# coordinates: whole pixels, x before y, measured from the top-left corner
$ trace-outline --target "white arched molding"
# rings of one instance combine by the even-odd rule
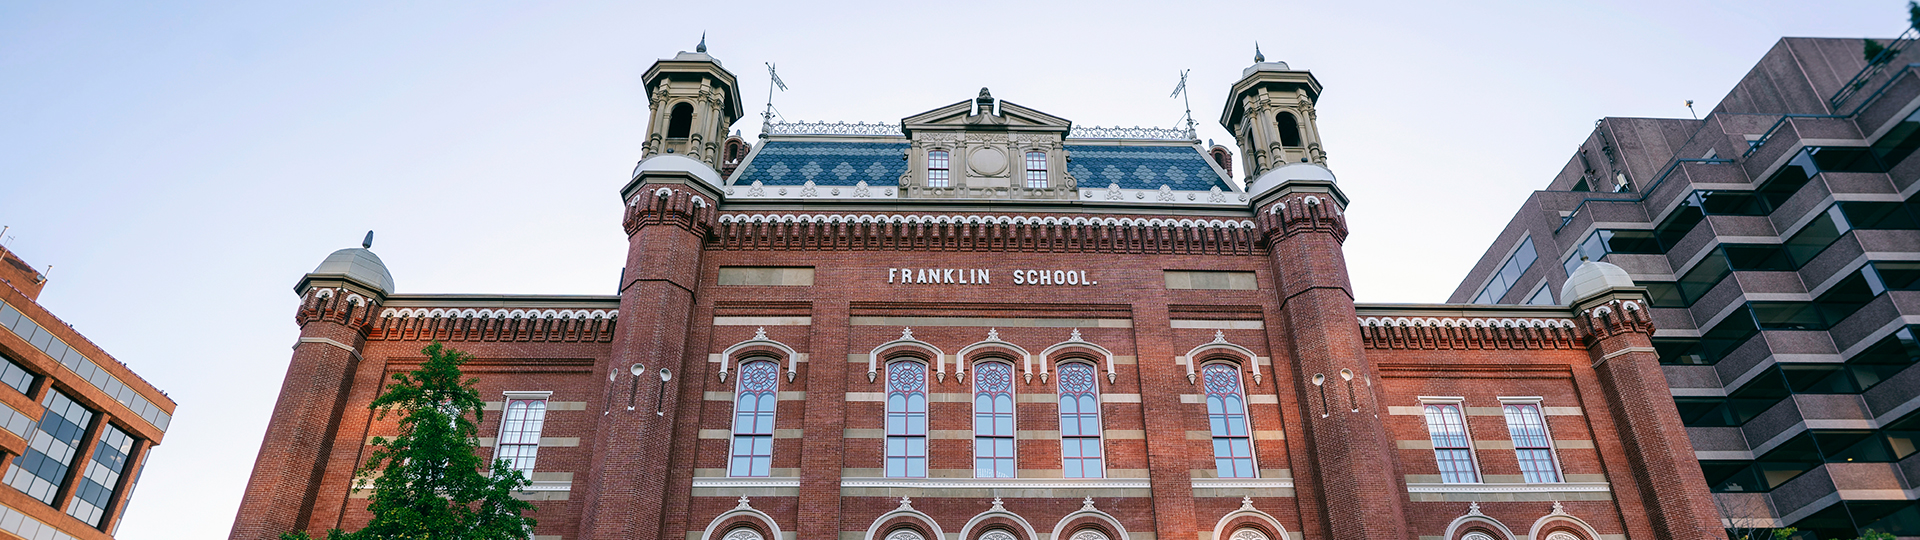
[[[782,540],[784,536],[778,525],[772,517],[764,512],[751,507],[747,496],[741,496],[736,507],[714,518],[705,529],[701,536],[704,540],[735,540],[730,538],[722,539],[714,536],[719,527],[737,517],[743,516],[760,522],[770,534],[766,540]]]
[[[763,327],[757,329],[754,338],[733,345],[724,350],[720,356],[719,379],[724,382],[727,378],[731,366],[744,359],[735,358],[737,352],[755,346],[766,346],[777,350],[784,354],[787,365],[787,377],[789,382],[793,382],[797,374],[797,364],[801,359],[802,355],[783,343],[768,338]]]
[[[1054,527],[1051,538],[1055,540],[1130,540],[1129,534],[1124,526],[1115,518],[1109,514],[1096,508],[1092,497],[1087,497],[1083,502],[1082,508],[1063,517]],[[1076,533],[1072,539],[1062,536],[1070,532],[1066,529],[1073,521],[1088,517],[1094,518],[1107,524],[1119,537],[1106,539],[1083,539]]]
[[[938,348],[931,344],[914,338],[911,329],[903,327],[902,335],[898,339],[884,343],[874,348],[869,354],[867,375],[871,384],[877,379],[878,367],[883,354],[897,348],[907,348],[919,350],[930,356],[929,362],[933,364],[939,378],[943,381],[946,373],[945,365],[946,355]]]
[[[911,507],[910,497],[902,497],[897,508],[876,518],[869,527],[865,537],[868,540],[894,540],[890,534],[886,537],[877,536],[885,532],[880,530],[881,525],[892,519],[900,517],[908,517],[917,521],[923,526],[927,528],[929,533],[921,540],[941,540],[948,538],[937,521],[927,514]]]
[[[1255,539],[1228,538],[1226,535],[1231,533],[1226,529],[1232,521],[1241,517],[1250,517],[1267,524],[1278,537],[1266,540],[1286,540],[1291,538],[1285,527],[1275,518],[1269,514],[1253,507],[1251,497],[1244,497],[1240,508],[1224,516],[1217,522],[1213,532],[1213,539],[1218,540],[1259,540]]]
[[[1246,369],[1251,372],[1253,384],[1257,385],[1261,383],[1262,375],[1260,368],[1260,363],[1268,358],[1258,356],[1249,349],[1226,341],[1223,331],[1216,331],[1215,339],[1209,343],[1203,344],[1191,350],[1186,355],[1176,358],[1176,362],[1185,365],[1188,379],[1190,384],[1195,384],[1197,380],[1197,363],[1202,354],[1210,351],[1221,350],[1227,351],[1243,360],[1246,364]]]
[[[1110,384],[1116,382],[1117,378],[1114,356],[1112,352],[1104,347],[1083,339],[1078,329],[1074,328],[1068,340],[1053,345],[1044,350],[1040,355],[1043,360],[1041,364],[1044,373],[1057,361],[1056,353],[1065,351],[1075,348],[1082,348],[1095,353],[1103,357],[1108,379]]]
[[[1556,527],[1570,528],[1576,530],[1581,538],[1576,540],[1599,540],[1600,534],[1583,520],[1567,513],[1561,503],[1555,501],[1553,505],[1552,512],[1536,521],[1530,529],[1528,537],[1535,539],[1560,540],[1547,535],[1547,531]]]
[[[987,339],[967,346],[961,349],[954,355],[955,373],[959,381],[964,381],[967,369],[974,361],[974,353],[981,350],[998,349],[1004,351],[1020,359],[1025,375],[1026,382],[1030,383],[1034,375],[1033,360],[1033,355],[1017,345],[1000,339],[997,333],[997,329],[990,329]],[[1046,369],[1043,364],[1041,377],[1043,384],[1046,380]]]
[[[971,538],[982,521],[995,517],[1003,517],[1015,522],[1021,529],[1027,540],[1038,540],[1037,533],[1033,528],[1024,518],[1005,509],[1000,498],[996,497],[992,502],[992,506],[987,510],[975,516],[966,523],[960,532],[959,538],[964,539]],[[984,537],[980,540],[990,540]]]
[[[1469,507],[1468,512],[1455,519],[1448,527],[1443,538],[1447,540],[1467,540],[1467,537],[1457,536],[1462,531],[1477,526],[1499,532],[1502,536],[1490,540],[1515,540],[1515,536],[1512,531],[1499,521],[1482,513],[1477,502],[1472,502]]]
[[[745,526],[733,529],[726,533],[720,540],[766,540],[758,530]]]

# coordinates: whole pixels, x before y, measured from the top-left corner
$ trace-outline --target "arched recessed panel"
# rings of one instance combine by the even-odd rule
[[[1276,125],[1281,141],[1282,146],[1293,147],[1302,146],[1302,140],[1297,120],[1291,113],[1283,111],[1276,114]]]
[[[667,138],[689,138],[692,125],[693,107],[687,103],[679,103],[672,108],[669,116]]]

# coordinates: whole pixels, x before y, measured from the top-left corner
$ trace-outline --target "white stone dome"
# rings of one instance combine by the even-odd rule
[[[1629,288],[1637,286],[1625,270],[1610,263],[1595,261],[1585,261],[1575,270],[1562,287],[1560,296],[1562,303],[1569,305],[1615,288]]]
[[[706,164],[683,155],[670,153],[662,153],[644,159],[638,163],[633,173],[633,179],[637,179],[645,173],[651,172],[670,173],[685,173],[698,178],[717,190],[722,189],[724,181],[716,171]]]
[[[1329,169],[1317,164],[1306,162],[1300,162],[1289,164],[1269,170],[1255,179],[1248,187],[1248,193],[1257,196],[1288,181],[1295,180],[1307,180],[1335,182],[1335,178]]]
[[[365,284],[377,286],[386,294],[391,294],[395,291],[394,279],[379,257],[369,250],[362,248],[347,248],[331,253],[309,276],[342,277]]]

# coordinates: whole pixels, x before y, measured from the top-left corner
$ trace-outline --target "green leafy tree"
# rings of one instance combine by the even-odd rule
[[[1870,64],[1877,64],[1883,61],[1880,57],[1887,47],[1872,39],[1863,39],[1863,55],[1865,60]]]
[[[1916,28],[1920,28],[1920,2],[1910,0],[1908,5],[1910,26]]]
[[[367,463],[357,471],[356,489],[372,485],[369,510],[374,516],[365,527],[355,532],[329,531],[329,540],[504,540],[529,538],[535,520],[520,515],[533,506],[511,496],[530,482],[503,459],[488,463],[475,453],[476,432],[483,404],[473,386],[477,379],[464,379],[459,367],[471,356],[436,342],[421,350],[428,358],[417,371],[393,375],[394,383],[369,405],[382,420],[389,414],[400,414],[399,433],[395,438],[376,437],[372,442],[374,449]],[[282,540],[306,540],[306,532],[283,533]]]

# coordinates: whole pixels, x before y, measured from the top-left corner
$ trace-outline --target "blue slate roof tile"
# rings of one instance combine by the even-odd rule
[[[852,186],[862,181],[874,186],[895,184],[907,168],[905,153],[910,145],[906,143],[829,142],[772,140],[767,142],[737,176],[736,185],[749,185],[758,180],[765,185],[802,185],[810,180],[820,186]]]
[[[1069,171],[1083,189],[1104,188],[1111,184],[1116,184],[1125,189],[1157,189],[1164,184],[1176,190],[1204,191],[1216,186],[1227,192],[1233,189],[1215,171],[1205,156],[1190,146],[1120,146],[1067,144],[1065,148],[1070,156]]]

